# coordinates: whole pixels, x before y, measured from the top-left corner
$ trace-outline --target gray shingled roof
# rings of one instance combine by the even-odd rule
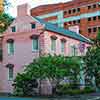
[[[56,32],[60,34],[74,39],[79,40],[83,42],[90,43],[92,43],[92,41],[83,36],[72,31],[70,31],[66,29],[59,27],[49,22],[47,22],[42,19],[36,17],[32,17],[34,18],[39,22],[44,25],[45,29],[51,31]]]

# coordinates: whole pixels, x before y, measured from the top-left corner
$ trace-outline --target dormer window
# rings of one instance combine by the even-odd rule
[[[12,32],[16,32],[16,27],[14,25],[12,28],[11,26]]]
[[[31,26],[32,29],[35,29],[36,28],[36,24],[32,23]]]

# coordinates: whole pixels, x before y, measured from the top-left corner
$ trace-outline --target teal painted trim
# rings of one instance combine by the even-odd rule
[[[55,23],[60,23],[62,21],[62,23],[71,21],[75,20],[79,20],[80,19],[92,17],[96,16],[100,16],[100,11],[96,11],[98,12],[91,13],[81,14],[80,16],[76,16],[65,18],[62,19],[64,20],[59,21],[61,20],[56,21],[58,20],[54,21],[50,21],[50,22]]]
[[[64,26],[63,21],[63,11],[60,11],[58,17],[58,23],[57,21],[58,25],[58,26],[63,27]]]
[[[57,19],[59,20],[47,21],[53,23],[53,24],[57,23],[59,25],[57,26],[63,27],[63,11],[58,11],[60,12],[56,12],[44,15],[40,16],[37,17],[42,18],[46,18],[54,16],[57,16]]]
[[[58,23],[58,20],[54,20],[50,21],[47,22],[50,22],[54,24]]]
[[[55,16],[55,14],[58,18],[58,20],[57,20],[48,21],[55,24],[56,22],[58,25],[59,26],[63,27],[63,23],[66,22],[72,21],[75,20],[79,20],[85,18],[93,17],[96,16],[100,16],[100,11],[98,11],[91,13],[81,14],[80,16],[76,16],[65,18],[63,18],[63,11],[58,11],[60,12],[56,12],[48,14],[41,16],[37,16],[40,18],[45,18],[53,16]]]
[[[98,12],[88,13],[79,15],[81,16],[76,16],[65,18],[64,17],[63,22],[67,22],[75,20],[79,20],[80,19],[92,17],[96,16],[100,16],[100,11],[96,11]]]
[[[51,13],[40,16],[38,16],[36,17],[42,18],[46,18],[54,16],[58,16],[59,14],[59,12],[53,12],[55,13]]]

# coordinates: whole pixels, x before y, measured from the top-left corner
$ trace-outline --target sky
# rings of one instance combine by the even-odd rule
[[[17,5],[24,4],[24,3],[28,3],[31,7],[32,8],[40,5],[47,4],[51,4],[55,3],[64,2],[71,1],[69,0],[10,0],[11,6],[5,11],[11,15],[11,16],[16,17],[17,13]]]

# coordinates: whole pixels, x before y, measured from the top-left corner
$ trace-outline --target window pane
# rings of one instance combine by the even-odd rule
[[[100,16],[98,16],[99,21],[100,20]]]
[[[88,33],[91,33],[91,28],[89,28],[88,31]]]
[[[77,12],[76,11],[76,9],[73,9],[73,13]]]
[[[77,11],[80,12],[80,8],[78,8]]]
[[[65,42],[62,41],[61,44],[61,52],[64,53],[65,49]]]
[[[88,18],[88,21],[91,21],[91,18]]]
[[[33,46],[32,48],[33,52],[34,50],[38,50],[39,49],[38,40],[39,39],[33,39],[32,42],[33,42],[32,45]]]
[[[96,8],[96,4],[95,5],[94,3],[93,8]]]
[[[16,27],[14,27],[16,26],[12,27],[12,32],[16,32]]]
[[[74,56],[75,55],[74,52],[73,46],[71,46],[71,56]]]
[[[35,24],[31,24],[31,28],[33,29],[37,26]]]
[[[96,20],[96,17],[93,17],[93,20]]]
[[[80,20],[77,20],[77,23],[80,23]]]
[[[69,10],[69,14],[71,14],[71,10]]]
[[[88,9],[91,9],[91,6],[88,6]]]
[[[74,44],[74,46],[71,46],[71,55],[73,56],[77,56],[78,52],[77,48]]]
[[[76,21],[73,21],[73,24],[76,24]]]
[[[51,50],[54,51],[56,50],[56,40],[55,39],[51,39]]]
[[[97,30],[97,28],[95,26],[93,29],[93,32],[96,32]]]
[[[13,53],[14,55],[14,43],[8,43],[8,54],[12,55]]]
[[[13,67],[9,67],[9,80],[12,80],[13,78]]]

